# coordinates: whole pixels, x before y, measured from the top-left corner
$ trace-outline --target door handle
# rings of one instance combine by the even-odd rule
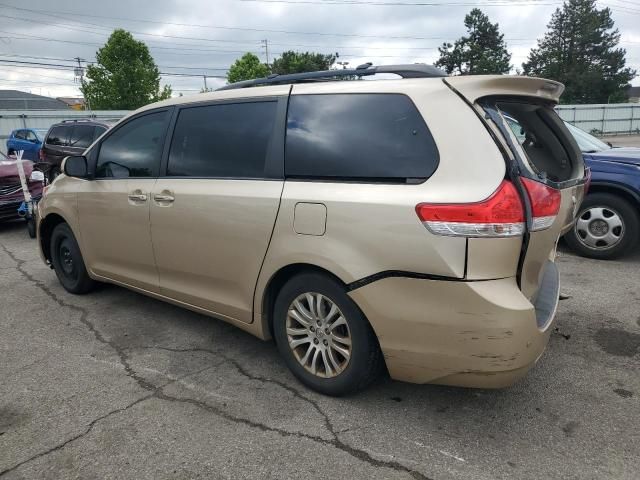
[[[135,201],[139,201],[143,202],[147,200],[147,195],[145,194],[136,194],[132,193],[128,195],[129,200]]]
[[[154,195],[154,200],[158,202],[172,202],[176,199],[171,195],[165,194],[158,194]]]

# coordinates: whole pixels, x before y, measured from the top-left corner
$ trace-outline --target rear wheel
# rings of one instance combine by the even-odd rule
[[[77,242],[70,227],[65,223],[61,223],[55,227],[51,235],[50,248],[51,261],[58,279],[65,289],[71,293],[78,294],[83,294],[88,292],[94,287],[95,283],[89,276],[87,271]]]
[[[583,202],[573,228],[565,237],[568,244],[579,254],[586,257],[598,259],[613,259],[624,255],[637,243],[639,232],[639,222],[638,213],[631,204],[624,199],[614,194],[597,192],[587,196]]]
[[[338,282],[324,275],[311,273],[295,276],[283,286],[276,300],[273,315],[274,336],[280,352],[286,363],[296,377],[307,386],[324,394],[338,396],[356,392],[368,386],[381,372],[383,361],[377,339],[370,325],[360,310]]]

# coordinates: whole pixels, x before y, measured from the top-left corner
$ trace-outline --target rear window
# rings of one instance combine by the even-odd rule
[[[51,145],[60,146],[66,146],[67,144],[70,127],[60,125],[52,128],[48,136],[46,143]]]
[[[358,180],[384,182],[407,182],[422,181],[433,174],[438,164],[438,153],[434,140],[423,119],[413,103],[407,96],[399,94],[330,94],[326,95],[295,95],[291,97],[288,110],[286,141],[285,173],[288,177],[299,178],[338,180]]]
[[[551,107],[533,103],[523,103],[515,101],[497,101],[496,105],[526,156],[530,167],[538,177],[547,179],[553,182],[562,182],[581,177],[583,173],[581,158],[581,153],[575,141],[558,115]]]
[[[94,137],[95,126],[91,125],[74,125],[72,130],[69,142],[69,147],[82,148],[86,148],[90,146],[93,141]]]

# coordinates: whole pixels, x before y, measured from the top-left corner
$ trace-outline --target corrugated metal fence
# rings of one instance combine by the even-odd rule
[[[23,128],[48,128],[53,124],[64,120],[83,119],[118,120],[130,112],[126,111],[77,111],[69,109],[70,110],[31,110],[27,111],[11,110],[0,110],[0,139],[5,140],[13,130]],[[5,145],[0,145],[0,149],[4,150]]]
[[[626,103],[624,104],[602,104],[580,105],[561,105],[556,108],[561,118],[566,121],[589,133],[598,135],[607,134],[640,134],[640,104],[634,103]]]

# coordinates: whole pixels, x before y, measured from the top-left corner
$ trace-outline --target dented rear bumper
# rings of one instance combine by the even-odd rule
[[[555,264],[549,262],[542,277],[538,297],[532,302],[522,294],[514,277],[495,280],[465,282],[432,280],[411,278],[386,278],[355,290],[349,293],[366,315],[377,334],[391,378],[414,383],[431,383],[484,388],[496,388],[509,386],[525,375],[542,354],[547,344],[557,304],[559,284]]]

